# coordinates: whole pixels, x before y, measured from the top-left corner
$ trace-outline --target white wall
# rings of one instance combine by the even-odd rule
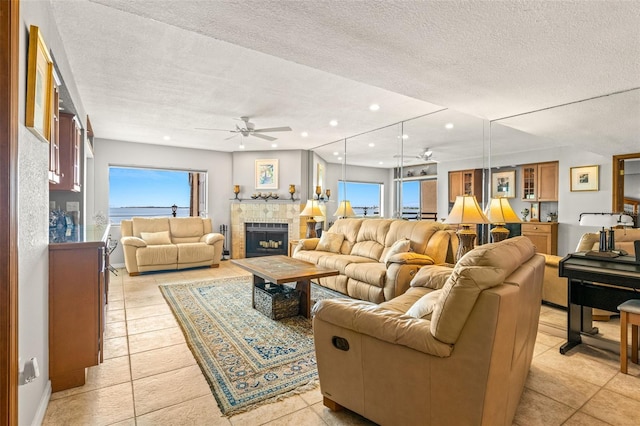
[[[108,215],[109,209],[109,166],[151,167],[191,171],[207,171],[208,203],[207,209],[208,215],[213,221],[213,228],[216,232],[222,224],[230,225],[230,200],[233,196],[232,165],[232,154],[224,152],[144,144],[120,141],[100,139],[96,138],[94,142],[95,153],[93,163],[93,187],[86,190],[93,191],[93,206],[87,206],[87,223],[93,223],[93,217],[96,212],[100,211]],[[120,265],[125,263],[121,248],[119,244],[117,248],[113,253],[110,260],[111,264]],[[115,240],[120,240],[120,230],[118,225],[112,225],[111,235]]]
[[[232,188],[235,184],[240,185],[241,191],[240,198],[250,199],[251,194],[259,192],[271,192],[278,193],[281,198],[289,197],[288,189],[291,184],[296,185],[296,198],[306,199],[307,193],[309,189],[306,185],[307,181],[307,177],[303,177],[303,168],[306,172],[304,165],[306,161],[306,151],[298,150],[289,150],[285,151],[237,151],[232,154],[232,184],[228,187],[228,191],[233,198]],[[255,160],[259,159],[279,159],[279,165],[278,188],[265,190],[256,189],[255,180]]]
[[[48,343],[48,210],[49,194],[47,178],[49,146],[38,139],[24,126],[26,98],[27,50],[30,24],[38,26],[45,42],[52,53],[68,91],[79,114],[81,122],[85,121],[86,114],[75,84],[57,28],[52,16],[49,2],[24,1],[19,4],[23,28],[20,34],[19,91],[18,180],[18,312],[18,351],[22,362],[36,356],[40,369],[40,377],[28,385],[20,386],[18,396],[19,406],[18,421],[19,425],[38,424],[42,421],[50,394]]]

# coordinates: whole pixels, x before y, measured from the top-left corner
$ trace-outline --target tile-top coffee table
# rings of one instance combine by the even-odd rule
[[[312,279],[337,275],[340,274],[338,270],[321,267],[309,262],[303,261],[282,255],[275,256],[266,256],[232,260],[231,262],[252,273],[254,278],[254,284],[266,282],[276,284],[280,284],[296,282],[296,290],[300,291],[300,314],[310,319],[311,302],[310,301],[311,289],[310,283]],[[255,308],[254,292],[252,289],[252,307]]]

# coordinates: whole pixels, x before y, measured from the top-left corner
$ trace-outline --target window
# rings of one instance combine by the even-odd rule
[[[205,201],[203,196],[206,192],[206,174],[184,171],[121,167],[111,166],[109,170],[109,215],[111,223],[119,224],[121,220],[133,217],[167,217],[172,216],[172,206],[177,206],[176,217],[197,216],[204,212]]]
[[[383,205],[383,190],[384,185],[380,183],[354,182],[345,181],[339,181],[339,189],[338,200],[349,200],[354,211],[357,216],[384,216]]]
[[[401,217],[404,219],[417,219],[420,214],[420,181],[410,181],[402,182],[402,212]]]

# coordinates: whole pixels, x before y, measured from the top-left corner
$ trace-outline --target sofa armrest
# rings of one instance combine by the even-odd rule
[[[562,257],[554,255],[544,254],[543,255],[545,258],[545,265],[548,267],[553,267],[558,268],[560,260],[562,260]]]
[[[394,263],[401,264],[422,265],[432,265],[435,263],[433,258],[427,255],[415,253],[416,252],[407,252],[403,253],[399,253],[391,256],[387,262],[386,266],[389,267],[389,264]]]
[[[430,320],[417,319],[388,309],[382,308],[376,304],[369,302],[347,299],[327,299],[317,302],[313,309],[314,319],[314,328],[317,321],[322,321],[393,344],[400,345],[431,355],[441,357],[447,357],[451,355],[453,346],[439,341],[430,333]]]
[[[222,234],[218,233],[210,233],[203,235],[199,241],[204,242],[209,245],[213,245],[214,244],[218,241],[222,241],[224,240],[224,236]]]
[[[127,236],[129,237],[122,237],[120,242],[124,245],[138,247],[138,248],[145,247],[147,246],[146,242],[140,238],[131,236]]]
[[[300,239],[297,246],[296,251],[299,250],[315,250],[320,239],[321,238],[309,238],[305,239]]]

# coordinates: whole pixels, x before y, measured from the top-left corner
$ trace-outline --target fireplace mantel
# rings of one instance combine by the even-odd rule
[[[243,201],[231,203],[231,257],[235,259],[245,258],[245,222],[250,223],[288,223],[288,240],[298,240],[303,235],[306,228],[301,229],[300,213],[303,207],[297,202],[288,202],[266,203],[263,200],[252,202]]]

